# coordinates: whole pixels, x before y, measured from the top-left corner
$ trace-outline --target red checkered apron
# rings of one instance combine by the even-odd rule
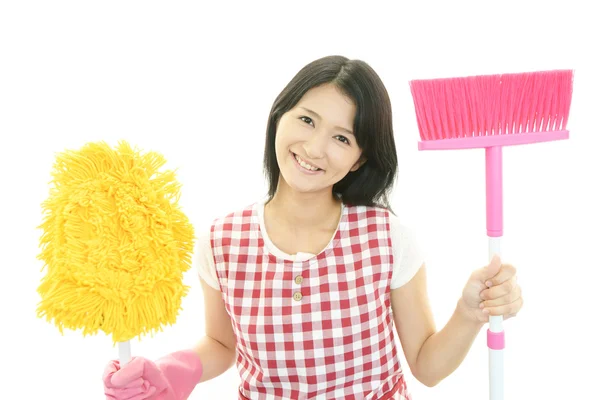
[[[211,231],[211,241],[217,274],[226,308],[231,318],[237,340],[236,363],[241,379],[238,399],[410,399],[395,346],[390,294],[393,259],[387,210],[362,206],[344,206],[338,229],[329,245],[319,254],[305,261],[289,261],[271,254],[263,243],[257,203],[243,210],[214,221]]]

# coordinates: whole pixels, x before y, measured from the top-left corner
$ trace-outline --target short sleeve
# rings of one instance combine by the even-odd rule
[[[425,254],[417,238],[415,230],[401,223],[398,217],[390,213],[390,225],[394,262],[393,272],[392,276],[391,289],[399,288],[411,280],[425,261]]]
[[[217,290],[221,290],[216,272],[210,239],[210,229],[205,229],[199,237],[195,245],[193,259],[193,263],[196,268],[201,279],[202,279],[210,286]]]

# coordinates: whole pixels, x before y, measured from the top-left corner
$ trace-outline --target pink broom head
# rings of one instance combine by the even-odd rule
[[[552,70],[535,72],[488,75],[410,81],[410,87],[413,98],[420,137],[419,150],[465,149],[524,144],[556,140],[567,139],[569,134],[567,126],[571,103],[573,84],[573,70]]]

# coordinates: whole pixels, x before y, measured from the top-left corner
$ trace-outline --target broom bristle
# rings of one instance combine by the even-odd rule
[[[422,80],[414,80],[410,82],[420,136],[423,141],[540,132],[558,131],[566,129],[571,104],[573,81],[573,70],[554,70],[537,72],[472,76],[468,77]]]

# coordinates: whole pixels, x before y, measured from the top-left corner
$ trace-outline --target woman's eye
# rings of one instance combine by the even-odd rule
[[[300,119],[301,120],[310,124],[314,126],[313,120],[309,117],[305,116],[301,116]],[[342,142],[348,144],[350,144],[350,142],[346,137],[339,135],[335,137]]]
[[[346,137],[339,135],[336,137],[339,138],[343,143],[350,144],[349,140]]]
[[[306,122],[305,119],[306,119],[311,122],[308,123],[312,122],[312,119],[309,117],[303,116],[299,118],[304,121],[305,122]]]

